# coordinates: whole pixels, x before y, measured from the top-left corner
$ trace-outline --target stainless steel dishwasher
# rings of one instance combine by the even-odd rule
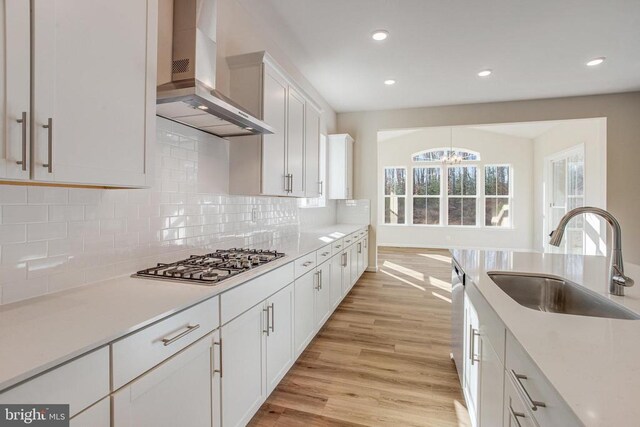
[[[464,350],[464,296],[465,276],[464,272],[455,260],[452,257],[452,304],[451,323],[452,327],[451,334],[451,356],[455,363],[461,385],[463,384],[463,378],[464,362],[463,358]]]

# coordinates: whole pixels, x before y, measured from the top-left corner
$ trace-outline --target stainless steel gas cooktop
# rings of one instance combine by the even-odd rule
[[[148,268],[137,272],[133,277],[170,280],[186,282],[196,284],[212,286],[226,279],[237,275],[285,256],[285,254],[276,251],[233,248],[228,250],[220,250],[204,255],[193,255],[187,259],[167,264],[160,263],[155,267]]]

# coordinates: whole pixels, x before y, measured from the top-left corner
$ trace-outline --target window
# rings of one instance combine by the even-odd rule
[[[492,227],[511,227],[511,222],[510,208],[511,204],[510,177],[510,166],[506,165],[489,165],[485,167],[485,226]]]
[[[412,161],[417,162],[431,162],[442,161],[453,155],[457,156],[463,161],[479,161],[480,157],[479,153],[470,150],[454,148],[439,148],[435,149],[431,149],[416,153],[412,155]]]
[[[384,191],[385,213],[385,224],[405,224],[406,183],[406,168],[384,168]]]
[[[417,167],[413,169],[413,224],[425,224],[436,225],[440,224],[440,209],[441,187],[441,167]]]
[[[477,211],[477,166],[457,166],[448,168],[448,196],[447,200],[448,208],[448,225],[476,226]]]

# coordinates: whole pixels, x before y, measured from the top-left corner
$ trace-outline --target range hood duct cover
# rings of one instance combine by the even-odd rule
[[[248,113],[241,107],[215,89],[216,61],[216,0],[159,0],[158,76],[159,84],[157,88],[157,115],[221,137],[274,133],[274,129],[266,123]]]

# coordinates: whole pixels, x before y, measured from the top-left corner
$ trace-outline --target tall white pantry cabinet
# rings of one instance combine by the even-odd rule
[[[230,86],[231,98],[252,114],[268,123],[276,130],[273,134],[235,137],[230,145],[230,194],[305,197],[319,197],[322,190],[319,163],[321,110],[266,52],[257,52],[226,58],[231,71]]]
[[[150,185],[149,154],[155,136],[155,119],[157,35],[157,0],[32,0],[0,0],[0,181],[16,181],[124,187],[144,187]]]

